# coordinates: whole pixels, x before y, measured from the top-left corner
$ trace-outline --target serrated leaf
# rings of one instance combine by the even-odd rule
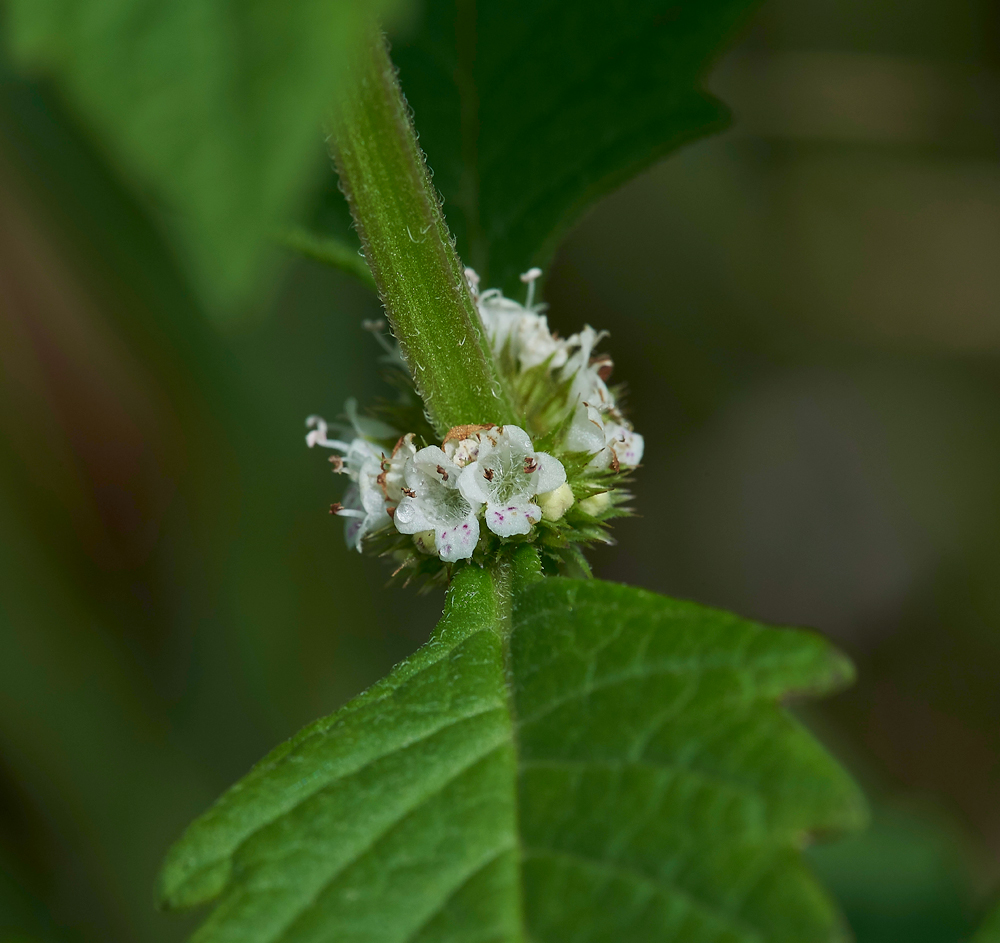
[[[276,0],[7,0],[8,33],[12,49],[21,65],[51,77],[126,176],[162,203],[183,257],[210,301],[224,304],[244,295],[255,282],[263,249],[312,179],[323,119],[332,102],[354,42],[376,17],[399,5],[395,0],[311,0],[290,3]]]
[[[393,54],[435,182],[444,198],[445,214],[463,260],[478,270],[485,286],[502,287],[517,298],[523,291],[517,276],[533,264],[546,267],[565,229],[594,201],[684,143],[726,126],[727,109],[701,89],[708,68],[755,0],[680,0],[666,5],[655,0],[610,3],[599,0],[482,0],[475,4],[444,0],[427,0],[422,26],[411,39],[394,44]],[[349,241],[343,221],[335,233]],[[343,203],[331,188],[329,203]]]
[[[809,834],[858,826],[864,815],[862,801],[847,776],[779,703],[789,693],[821,693],[846,681],[850,665],[820,637],[799,631],[771,629],[721,612],[600,581],[540,579],[511,593],[503,579],[470,565],[454,578],[443,620],[429,643],[372,689],[278,748],[193,825],[171,851],[162,876],[161,899],[167,907],[185,907],[221,895],[220,903],[194,938],[201,943],[336,940],[340,943],[481,943],[613,941],[826,941],[844,938],[835,910],[799,858],[799,850]]]

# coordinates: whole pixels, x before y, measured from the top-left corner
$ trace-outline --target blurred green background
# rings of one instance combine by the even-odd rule
[[[737,115],[732,131],[688,148],[599,204],[566,241],[546,284],[552,324],[566,334],[585,322],[604,328],[648,454],[636,482],[638,517],[618,525],[619,546],[596,554],[597,574],[777,622],[817,626],[856,658],[859,683],[806,717],[870,791],[876,816],[870,832],[812,852],[862,942],[950,943],[968,938],[1000,882],[1000,76],[1000,9],[985,0],[769,0],[713,75],[712,86]],[[204,317],[160,237],[50,91],[4,71],[0,85],[0,940],[151,942],[183,939],[197,921],[154,912],[151,885],[164,850],[185,824],[277,742],[370,684],[428,636],[442,599],[385,589],[386,570],[348,551],[326,507],[341,491],[324,460],[304,448],[304,416],[338,414],[347,395],[378,396],[377,347],[359,324],[380,310],[365,288],[314,263],[290,260],[279,289],[226,334]]]

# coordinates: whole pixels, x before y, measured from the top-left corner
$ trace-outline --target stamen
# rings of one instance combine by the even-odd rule
[[[484,478],[488,481],[492,481],[494,477],[494,472],[492,468],[486,467],[483,472]]]
[[[437,465],[436,469],[438,473],[441,477],[443,481],[449,481],[449,474],[441,465]]]
[[[526,272],[520,275],[520,280],[528,286],[525,307],[530,310],[533,305],[535,286],[535,282],[542,274],[542,270],[537,267],[533,267]]]
[[[359,510],[346,508],[340,502],[335,502],[330,505],[330,513],[341,517],[362,518],[366,516],[365,512]]]
[[[306,422],[307,426],[311,431],[307,433],[306,440],[307,446],[311,448],[317,445],[329,448],[333,448],[346,453],[350,450],[350,445],[340,440],[327,438],[329,426],[323,418],[317,415],[312,415],[307,418]]]

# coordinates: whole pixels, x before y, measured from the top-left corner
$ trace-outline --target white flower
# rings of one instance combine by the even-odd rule
[[[443,442],[442,447],[449,459],[461,468],[469,464],[477,459],[480,445],[480,433],[494,428],[493,424],[473,424],[453,427],[447,434]]]
[[[553,335],[548,326],[546,317],[503,296],[500,291],[495,289],[483,293],[478,300],[479,312],[493,351],[499,357],[508,345],[510,353],[522,371],[547,362],[552,369],[559,368],[565,364],[569,356],[566,343]]]
[[[413,444],[414,434],[409,433],[398,440],[389,459],[381,456],[380,472],[376,480],[381,489],[387,504],[395,508],[403,497],[404,476],[406,462],[415,455],[416,449]]]
[[[565,435],[564,446],[568,451],[583,452],[595,455],[605,449],[607,443],[604,420],[599,410],[595,407],[586,402],[580,402],[576,407],[573,418]]]
[[[368,534],[388,525],[390,521],[384,494],[377,480],[381,472],[382,454],[375,446],[363,439],[357,438],[350,443],[346,451],[346,456],[338,470],[348,475],[353,483],[346,493],[341,504],[332,506],[331,510],[336,514],[347,519],[345,526],[345,539],[351,548],[361,551],[362,542]]]
[[[459,486],[466,499],[475,509],[486,504],[485,519],[488,527],[494,534],[503,537],[529,533],[533,524],[541,518],[542,511],[532,498],[556,489],[566,481],[565,470],[559,461],[546,453],[534,451],[529,436],[519,427],[508,425],[478,433],[479,442],[478,457],[462,471]]]
[[[643,436],[633,430],[628,425],[612,422],[605,425],[608,447],[613,453],[619,465],[626,468],[634,468],[640,464],[644,450],[644,441]]]
[[[405,464],[403,494],[393,516],[394,525],[402,533],[411,535],[430,530],[434,532],[434,541],[437,552],[443,561],[452,562],[471,557],[479,538],[479,524],[475,509],[459,488],[462,469],[451,460],[440,447],[430,446],[417,451]]]
[[[577,407],[564,439],[564,447],[569,450],[586,452],[593,455],[588,465],[594,468],[620,467],[635,468],[641,461],[644,448],[644,438],[634,431],[613,407],[602,410],[586,402],[581,402]]]
[[[565,343],[570,354],[560,374],[564,380],[573,377],[569,397],[571,402],[586,403],[600,409],[610,408],[614,406],[614,400],[604,380],[610,373],[612,364],[609,357],[595,357],[593,351],[598,342],[606,336],[606,332],[597,332],[587,324],[580,332],[571,336]]]
[[[328,438],[329,425],[318,415],[307,418],[307,425],[312,427],[306,438],[309,448],[318,445],[343,453],[333,459],[335,472],[346,474],[352,482],[341,503],[332,506],[332,512],[346,519],[345,538],[349,546],[360,551],[363,539],[370,533],[390,524],[390,514],[401,497],[402,469],[405,462],[414,452],[411,434],[400,439],[389,458],[375,445],[359,435],[349,442]],[[358,417],[353,402],[348,400],[348,412],[355,428],[363,428],[380,433],[391,430],[377,420],[368,420]]]

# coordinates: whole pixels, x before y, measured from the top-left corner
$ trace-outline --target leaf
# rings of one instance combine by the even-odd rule
[[[295,228],[287,231],[281,240],[286,247],[306,257],[322,263],[352,276],[374,292],[377,288],[370,269],[359,251],[341,241],[316,235],[303,228]]]
[[[928,809],[915,809],[886,796],[873,804],[871,823],[865,831],[836,842],[808,849],[806,858],[840,906],[859,943],[902,941],[906,943],[955,943],[968,938],[975,925],[975,877],[966,850],[947,820]]]
[[[566,230],[592,202],[688,141],[723,128],[728,121],[725,107],[701,89],[709,66],[755,0],[679,0],[667,5],[655,0],[610,3],[599,0],[481,0],[477,4],[447,0],[427,0],[422,28],[410,39],[394,43],[393,54],[435,182],[443,196],[446,216],[464,262],[479,270],[484,285],[522,293],[518,275],[534,264],[545,267]],[[344,202],[331,187],[324,211],[338,238],[351,242],[344,223],[333,222],[331,205]]]
[[[182,254],[209,301],[224,304],[243,299],[255,282],[265,245],[301,198],[316,169],[322,121],[340,83],[351,47],[373,19],[399,5],[391,0],[305,0],[291,3],[275,0],[7,0],[9,42],[22,66],[51,77],[126,176],[162,203]]]
[[[997,906],[987,917],[973,938],[972,943],[1000,943],[1000,906]]]
[[[721,612],[613,584],[552,578],[518,586],[512,598],[504,577],[470,566],[459,572],[449,591],[446,612],[431,641],[373,688],[277,749],[192,825],[168,855],[159,895],[165,907],[186,907],[222,894],[220,903],[194,937],[200,943],[290,941],[450,943],[604,941],[823,941],[844,939],[837,914],[797,853],[811,833],[855,827],[864,817],[862,801],[845,773],[778,703],[787,694],[828,691],[850,677],[850,665],[819,636],[765,627]]]

